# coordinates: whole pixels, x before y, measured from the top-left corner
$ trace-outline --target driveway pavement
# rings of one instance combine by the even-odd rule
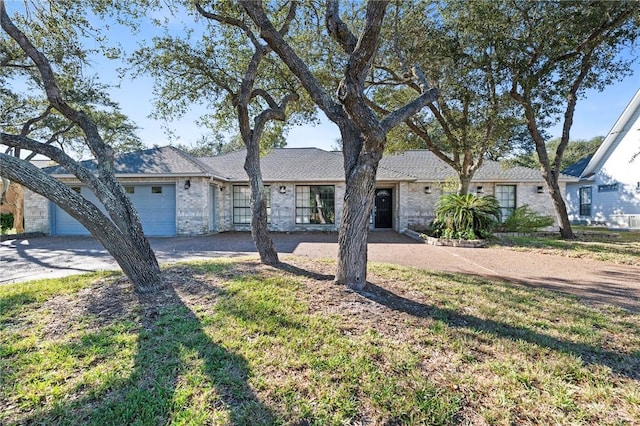
[[[462,273],[485,277],[505,279],[525,286],[540,287],[573,294],[590,303],[606,302],[640,313],[640,268],[613,264],[592,260],[528,252],[519,252],[502,248],[474,249],[430,246],[393,232],[371,232],[369,238],[369,261],[392,263],[438,271]],[[0,284],[52,277],[57,277],[98,270],[119,269],[115,261],[92,237],[38,237],[29,239],[5,241],[0,244]],[[209,258],[255,255],[256,251],[249,233],[231,233],[198,237],[151,238],[150,242],[160,263]],[[314,258],[337,258],[337,235],[318,233],[275,233],[273,238],[282,260],[289,254]]]

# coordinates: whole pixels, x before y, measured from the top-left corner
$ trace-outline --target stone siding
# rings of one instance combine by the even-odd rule
[[[129,178],[122,180],[123,185],[150,184],[176,184],[176,235],[201,235],[213,232],[234,231],[250,231],[250,224],[233,224],[233,183],[212,182],[206,177],[167,178],[150,179],[138,178]],[[435,203],[443,192],[439,184],[426,182],[400,183],[389,183],[379,182],[376,188],[390,188],[393,192],[393,229],[400,232],[410,229],[425,229],[434,218]],[[291,182],[268,182],[271,193],[271,211],[270,230],[278,232],[314,231],[336,232],[339,228],[342,214],[345,184],[340,182],[305,182],[304,185],[333,185],[335,189],[335,225],[295,224],[295,196],[296,184]],[[27,190],[25,194],[25,223],[27,232],[39,232],[50,233],[50,203],[46,198]],[[516,193],[517,207],[527,203],[535,212],[556,218],[553,207],[543,182],[516,183]],[[470,189],[475,190],[478,185],[483,185],[483,195],[494,195],[496,183],[474,183]],[[543,193],[538,193],[538,186],[544,186]],[[188,178],[190,185],[185,190],[185,183]],[[68,180],[68,184],[77,184],[77,181]],[[565,184],[561,182],[561,189],[565,191]],[[371,230],[375,226],[372,217]],[[280,192],[280,187],[284,187],[284,192]]]
[[[400,229],[401,233],[404,229],[425,229],[435,217],[435,204],[444,191],[438,183],[421,182],[407,184],[406,197],[401,183],[400,187],[401,197],[400,202],[401,210]],[[470,187],[470,192],[474,193],[480,185],[483,191],[480,195],[495,195],[496,185],[516,185],[516,206],[519,207],[526,204],[539,215],[551,216],[554,220],[554,227],[557,228],[557,222],[553,206],[544,182],[538,182],[501,183],[481,182],[474,182]],[[566,184],[561,181],[560,186],[562,193],[566,191]],[[430,194],[425,192],[425,187],[429,187]],[[542,192],[538,193],[538,187],[542,187]]]
[[[176,187],[176,231],[177,235],[200,235],[207,234],[210,230],[210,213],[211,209],[210,200],[209,179],[201,177],[199,178],[189,178],[190,185],[188,189],[185,189],[185,179],[178,180]]]
[[[401,201],[401,205],[406,217],[406,227],[399,229],[402,231],[407,228],[412,229],[426,229],[435,216],[435,203],[442,194],[442,191],[436,183],[423,183],[412,183],[406,184],[407,188],[407,194],[404,200]],[[425,187],[429,187],[429,193],[425,192]]]
[[[24,210],[25,232],[29,233],[34,232],[50,234],[50,203],[48,199],[24,187]]]

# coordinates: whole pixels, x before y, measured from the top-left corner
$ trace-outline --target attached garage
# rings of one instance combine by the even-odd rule
[[[149,236],[176,236],[176,184],[163,184],[129,185],[125,184],[125,188],[139,214],[145,234]],[[56,205],[52,203],[51,210],[51,234],[56,235],[89,235],[88,231],[77,221]],[[73,187],[84,197],[98,206],[104,211],[103,207],[99,204],[94,194],[86,187]]]

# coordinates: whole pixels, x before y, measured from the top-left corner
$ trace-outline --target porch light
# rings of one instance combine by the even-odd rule
[[[484,189],[483,186],[477,186],[476,191],[476,193],[480,194],[484,193]]]
[[[184,184],[184,189],[187,190],[190,188],[191,184],[189,179],[187,179]]]
[[[286,186],[281,186],[279,187],[279,191],[281,194],[285,194],[286,192]]]
[[[430,186],[425,186],[424,189],[424,193],[427,194],[431,194],[432,191]]]

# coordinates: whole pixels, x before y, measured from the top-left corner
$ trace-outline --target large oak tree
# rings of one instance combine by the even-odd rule
[[[57,180],[18,156],[0,153],[0,175],[22,185],[54,202],[88,229],[112,255],[140,292],[155,290],[160,281],[160,270],[154,254],[145,236],[136,210],[115,177],[114,164],[114,148],[107,144],[98,126],[100,114],[92,114],[86,103],[95,87],[84,79],[81,73],[85,52],[76,42],[72,24],[65,20],[64,5],[53,5],[48,11],[39,13],[40,21],[33,20],[28,26],[26,20],[21,20],[26,30],[19,29],[8,15],[4,0],[0,0],[0,22],[3,32],[0,37],[0,88],[4,97],[16,99],[16,108],[3,121],[0,133],[0,144],[15,150],[25,150],[45,156],[58,163],[93,191],[108,213],[108,217],[96,206],[74,191],[67,185]],[[74,132],[80,135],[97,162],[96,174],[83,166],[54,142]],[[39,113],[37,107],[29,108],[30,103],[20,102],[21,95],[14,89],[24,84],[30,84],[45,94],[36,104],[45,106]],[[43,52],[44,47],[54,59],[60,73],[56,73],[49,59]]]
[[[195,1],[196,16],[186,24],[190,30],[174,35],[155,37],[150,46],[137,51],[133,59],[138,70],[151,73],[155,81],[157,115],[165,119],[172,119],[185,113],[195,103],[205,105],[206,115],[199,121],[218,134],[226,132],[238,135],[247,151],[244,166],[249,178],[251,190],[251,233],[262,262],[268,264],[279,263],[277,251],[269,233],[267,211],[267,197],[260,167],[260,155],[271,147],[280,145],[289,123],[313,119],[313,109],[296,102],[300,97],[297,92],[299,84],[256,33],[256,29],[240,7],[232,3],[218,2],[207,6]],[[295,15],[297,3],[292,1],[288,7],[283,9],[280,18],[280,33],[285,35]]]
[[[640,32],[639,25],[640,9],[636,1],[556,1],[534,2],[522,0],[504,1],[479,1],[469,2],[456,0],[447,2],[450,13],[457,15],[460,24],[470,36],[470,41],[479,51],[494,50],[504,77],[503,83],[511,96],[521,106],[529,133],[535,143],[542,174],[548,188],[556,213],[561,235],[565,238],[572,238],[573,234],[558,180],[565,150],[569,142],[576,104],[588,90],[603,90],[614,81],[630,73],[630,64],[638,57],[630,55],[628,49],[637,42]],[[548,155],[545,130],[558,122],[562,128],[562,133],[553,158]]]
[[[392,9],[392,24],[385,27],[386,35],[371,82],[376,89],[375,100],[387,110],[402,104],[421,91],[420,85],[408,79],[409,63],[419,63],[430,86],[438,88],[439,94],[436,102],[429,103],[426,107],[390,133],[388,151],[400,151],[408,149],[429,149],[439,158],[455,170],[458,176],[458,194],[468,193],[471,180],[489,154],[496,156],[510,150],[512,142],[518,139],[524,130],[524,121],[509,93],[500,83],[502,79],[495,52],[491,49],[477,49],[472,40],[474,34],[469,34],[457,15],[449,13],[446,3],[418,2],[397,2]],[[407,90],[398,90],[399,85]]]
[[[326,70],[324,66],[331,58],[319,56],[313,61],[304,59],[309,45],[299,46],[287,39],[276,29],[263,4],[251,1],[240,1],[242,5],[259,29],[262,37],[298,79],[313,101],[339,129],[341,134],[346,184],[338,242],[339,248],[336,282],[358,289],[366,285],[367,253],[367,236],[374,195],[377,168],[385,148],[389,131],[416,113],[436,97],[437,90],[428,88],[417,67],[412,68],[414,77],[420,81],[422,93],[412,100],[389,113],[380,117],[370,105],[371,100],[367,95],[367,78],[375,61],[388,2],[382,1],[367,2],[364,16],[356,15],[348,25],[341,17],[341,11],[338,2],[327,1],[323,10],[327,33],[316,31],[324,45],[331,40],[334,44],[322,51],[330,55],[340,50],[345,57],[338,71],[341,77],[336,88],[323,83],[331,81],[311,71]]]

